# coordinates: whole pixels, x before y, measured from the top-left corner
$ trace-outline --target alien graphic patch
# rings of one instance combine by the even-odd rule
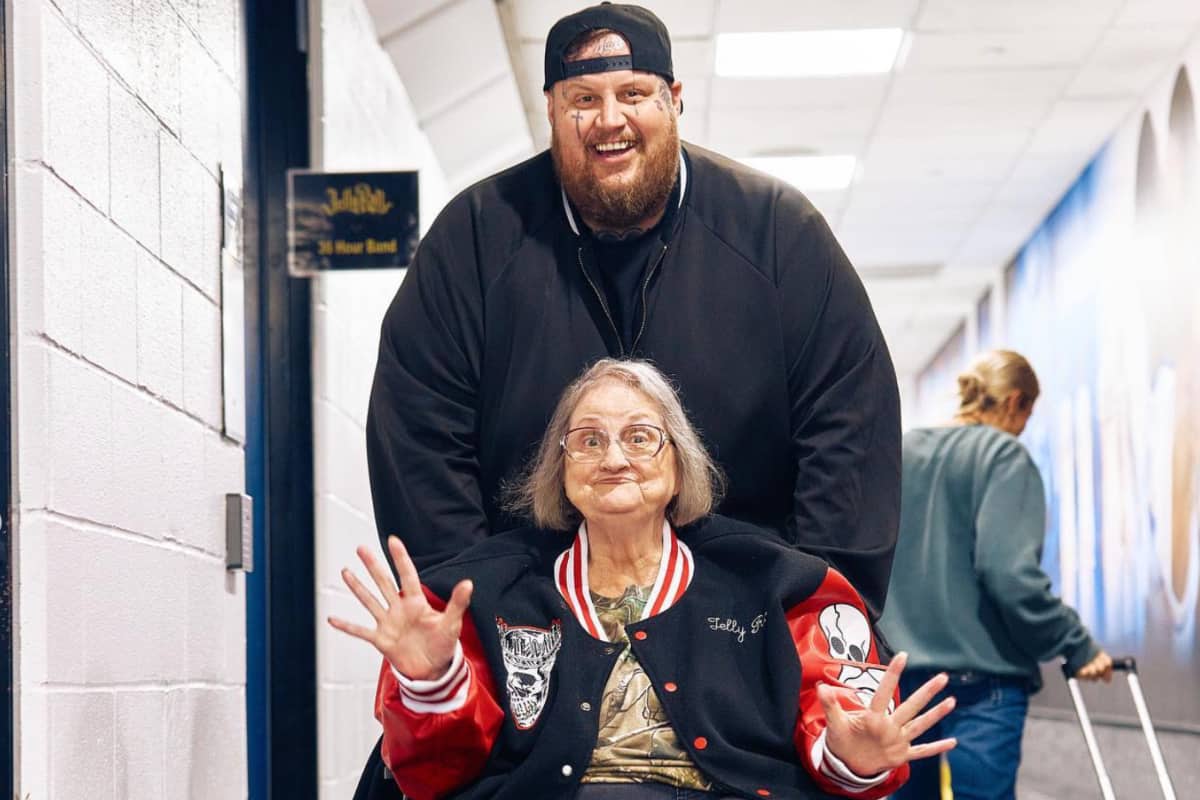
[[[545,705],[548,695],[550,677],[562,640],[561,620],[552,620],[550,629],[532,626],[508,625],[502,618],[496,617],[503,661],[507,672],[506,687],[509,697],[511,711],[516,728],[526,730],[535,725]]]

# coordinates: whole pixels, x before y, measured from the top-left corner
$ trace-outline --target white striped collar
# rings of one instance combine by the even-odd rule
[[[580,230],[577,224],[567,196],[564,188],[560,184],[560,192],[562,204],[569,224],[576,237],[580,235]],[[678,207],[682,207],[687,185],[687,166],[681,150],[680,153],[680,170],[679,174],[680,192]]]
[[[586,523],[582,523],[573,544],[559,556],[555,563],[555,579],[559,591],[584,629],[597,640],[608,641],[591,599],[588,578],[588,542]],[[662,554],[657,577],[639,621],[663,612],[678,602],[687,589],[694,575],[694,561],[689,548],[674,533],[665,521],[662,530]]]

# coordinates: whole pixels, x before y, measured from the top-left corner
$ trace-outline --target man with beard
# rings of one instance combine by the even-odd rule
[[[672,377],[729,482],[719,512],[774,529],[796,546],[827,559],[850,579],[877,617],[888,581],[899,510],[899,412],[894,369],[862,285],[820,214],[798,191],[713,153],[679,141],[677,119],[683,108],[681,84],[674,79],[669,36],[660,19],[641,7],[603,3],[556,22],[547,38],[544,87],[552,135],[551,149],[479,183],[452,199],[431,227],[385,318],[368,419],[369,467],[379,535],[400,535],[419,568],[444,560],[481,538],[519,523],[505,510],[504,487],[520,474],[545,428],[560,392],[584,367],[605,356],[649,358]]]

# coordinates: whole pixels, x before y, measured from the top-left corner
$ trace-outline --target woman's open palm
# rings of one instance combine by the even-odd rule
[[[461,581],[454,589],[444,611],[438,611],[431,606],[422,589],[416,569],[404,546],[396,536],[388,538],[388,548],[403,591],[398,590],[388,570],[364,547],[359,547],[356,552],[382,596],[381,601],[346,567],[341,573],[346,585],[375,620],[374,630],[334,617],[327,618],[330,625],[343,632],[372,644],[401,675],[414,680],[436,680],[446,673],[452,662],[473,588],[470,581]]]
[[[947,698],[925,713],[919,713],[947,683],[946,674],[940,674],[927,681],[889,714],[888,708],[907,660],[906,654],[901,653],[892,659],[869,705],[859,709],[845,709],[838,703],[836,688],[827,684],[818,685],[818,696],[827,717],[826,747],[857,775],[868,777],[893,769],[913,760],[938,755],[953,748],[957,740],[945,739],[913,746],[911,742],[931,728],[954,708],[954,697]]]

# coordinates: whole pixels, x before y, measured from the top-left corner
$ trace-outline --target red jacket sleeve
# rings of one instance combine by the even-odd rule
[[[834,794],[871,800],[891,794],[908,779],[908,765],[894,769],[879,783],[871,783],[877,776],[865,776],[855,781],[849,772],[829,758],[824,746],[826,719],[816,692],[818,681],[836,687],[839,702],[846,709],[862,708],[873,696],[885,669],[878,664],[878,653],[863,601],[846,579],[834,569],[829,569],[822,583],[811,596],[788,611],[786,617],[803,671],[799,700],[800,713],[793,739],[802,762],[822,790]],[[894,707],[899,701],[898,691],[892,701]]]
[[[402,688],[386,658],[382,666],[376,698],[376,716],[383,726],[382,758],[406,796],[414,800],[433,800],[469,783],[480,774],[498,736],[504,713],[499,703],[497,686],[489,668],[477,630],[469,614],[464,617],[460,641],[463,659],[452,668],[450,679],[444,687],[425,694]],[[431,604],[440,611],[446,603],[425,588],[425,593]]]

